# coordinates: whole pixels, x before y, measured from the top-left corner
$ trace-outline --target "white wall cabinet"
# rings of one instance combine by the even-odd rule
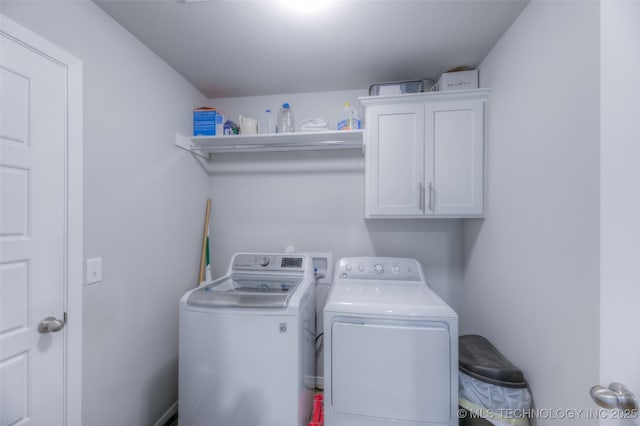
[[[364,97],[359,99],[365,109],[365,146],[366,218],[417,218],[446,217],[450,218],[481,217],[483,213],[485,111],[488,89],[465,91],[429,93],[388,97]]]

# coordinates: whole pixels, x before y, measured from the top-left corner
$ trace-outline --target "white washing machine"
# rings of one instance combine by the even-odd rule
[[[333,284],[324,311],[324,342],[325,426],[427,426],[458,425],[457,409],[458,391],[458,316],[426,283],[421,265],[415,259],[361,257],[341,259],[336,265]]]
[[[233,258],[226,276],[186,293],[180,301],[179,326],[179,420],[181,426],[306,426],[310,412],[314,388],[315,350],[315,284],[311,259],[303,255],[285,254],[237,253]]]

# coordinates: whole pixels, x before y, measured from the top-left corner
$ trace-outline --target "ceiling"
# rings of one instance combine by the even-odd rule
[[[402,80],[437,78],[441,72],[459,65],[477,66],[526,6],[528,0],[336,0],[315,11],[300,11],[286,5],[284,0],[93,0],[104,10],[209,98],[264,95],[368,88],[372,83]],[[298,3],[312,3],[314,0],[292,0]]]

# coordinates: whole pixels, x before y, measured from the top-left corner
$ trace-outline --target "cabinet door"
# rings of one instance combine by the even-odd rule
[[[433,153],[426,153],[426,162],[432,162],[433,171],[432,178],[427,174],[426,191],[426,214],[461,217],[470,216],[481,216],[483,212],[483,188],[484,102],[480,100],[469,100],[467,101],[449,101],[426,104],[426,135],[425,139],[427,146],[433,146]]]
[[[408,104],[378,105],[368,108],[366,114],[367,131],[366,162],[366,217],[395,216],[416,216],[423,215],[424,155],[424,104]]]

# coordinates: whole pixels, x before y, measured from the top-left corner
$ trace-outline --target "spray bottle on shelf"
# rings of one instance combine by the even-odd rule
[[[353,108],[349,102],[345,102],[344,105],[343,119],[338,122],[337,129],[340,130],[355,130],[361,128],[361,122],[358,113],[355,108]]]

